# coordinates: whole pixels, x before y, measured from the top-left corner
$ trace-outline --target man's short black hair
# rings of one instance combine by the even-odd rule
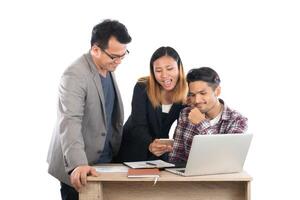
[[[128,32],[126,26],[119,22],[120,21],[107,19],[93,27],[91,41],[91,47],[95,44],[99,46],[103,49],[107,49],[108,47],[108,42],[112,35],[113,36],[122,44],[127,44],[131,42],[131,37]]]
[[[208,83],[208,85],[215,89],[219,86],[220,82],[221,82],[219,76],[216,71],[209,67],[202,67],[198,68],[192,69],[188,72],[187,77],[187,81],[189,85],[192,82],[199,81],[203,81]]]

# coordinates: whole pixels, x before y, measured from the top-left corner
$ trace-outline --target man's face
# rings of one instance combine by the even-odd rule
[[[92,49],[92,50],[96,52],[94,59],[95,62],[100,71],[111,72],[113,72],[122,61],[122,59],[126,56],[127,52],[126,44],[123,44],[118,41],[115,37],[111,37],[108,42],[108,48],[104,50],[99,47],[95,45]]]
[[[188,100],[191,104],[193,106],[198,108],[203,114],[207,114],[210,110],[212,110],[218,101],[218,97],[220,93],[220,87],[218,86],[215,90],[206,83],[208,82],[200,81],[197,81],[189,83],[189,87]]]

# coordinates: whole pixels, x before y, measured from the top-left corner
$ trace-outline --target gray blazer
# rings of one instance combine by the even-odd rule
[[[90,54],[90,52],[82,56],[69,67],[67,68],[62,77],[59,89],[59,97],[57,119],[57,123],[54,130],[48,154],[47,162],[49,163],[49,167],[48,172],[62,182],[71,185],[68,173],[79,165],[94,165],[100,156],[104,147],[107,131],[107,127],[105,107],[105,101],[100,78],[98,72]],[[116,94],[115,103],[112,118],[112,134],[111,145],[113,149],[113,155],[117,154],[120,146],[122,135],[122,129],[124,117],[123,105],[116,81],[113,73],[111,73]]]

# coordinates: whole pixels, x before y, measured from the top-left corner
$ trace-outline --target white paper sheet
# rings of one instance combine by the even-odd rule
[[[97,172],[102,173],[117,172],[126,172],[127,174],[128,168],[129,167],[121,165],[117,166],[110,166],[105,165],[101,166],[93,166],[96,170]]]

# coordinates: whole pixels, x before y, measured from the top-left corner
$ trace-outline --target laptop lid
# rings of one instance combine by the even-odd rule
[[[242,171],[243,167],[248,151],[253,135],[251,134],[218,134],[214,135],[198,135],[194,136],[189,156],[185,170],[186,171],[180,175],[188,176],[197,175],[213,174],[228,173],[238,172]]]

